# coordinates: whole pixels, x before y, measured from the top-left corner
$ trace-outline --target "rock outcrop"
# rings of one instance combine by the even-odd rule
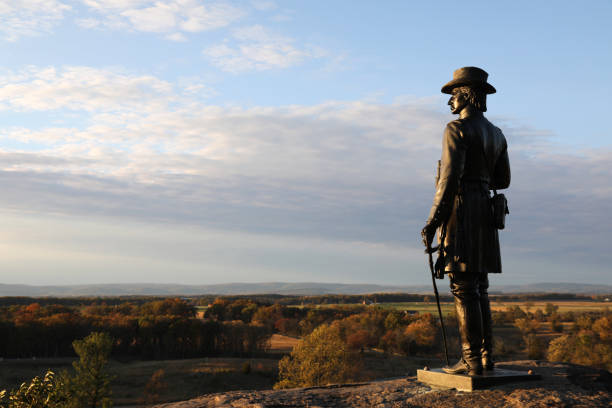
[[[578,365],[533,361],[497,363],[502,368],[524,371],[532,370],[543,377],[540,381],[517,383],[494,387],[469,393],[446,389],[433,389],[417,382],[416,377],[409,377],[390,379],[366,383],[280,390],[250,391],[238,391],[208,395],[186,401],[157,405],[156,408],[252,407],[250,408],[311,407],[460,407],[524,407],[528,408],[551,407],[612,407],[612,373]]]

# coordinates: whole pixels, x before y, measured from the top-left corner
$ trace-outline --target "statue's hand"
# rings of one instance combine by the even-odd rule
[[[428,224],[422,229],[421,234],[425,247],[430,247],[433,242],[433,239],[435,235],[436,229],[437,228],[430,224]]]

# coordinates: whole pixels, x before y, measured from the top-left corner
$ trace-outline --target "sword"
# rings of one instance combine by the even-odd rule
[[[436,300],[440,323],[442,330],[444,347],[446,363],[447,366],[450,366],[449,361],[447,343],[446,332],[442,314],[441,309],[439,295],[435,279],[435,274],[434,267],[431,244],[430,242],[427,242],[427,248],[426,252],[428,253],[429,263],[431,273],[434,292]]]

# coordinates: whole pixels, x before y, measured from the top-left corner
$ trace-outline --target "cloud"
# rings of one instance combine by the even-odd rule
[[[305,59],[320,58],[325,55],[325,51],[317,47],[311,46],[298,47],[294,45],[294,39],[272,33],[260,25],[249,26],[235,30],[232,37],[232,41],[227,40],[223,43],[208,48],[203,51],[204,55],[210,58],[213,64],[225,71],[236,73],[253,70],[265,70],[288,67],[301,64]]]
[[[184,39],[184,33],[194,33],[223,28],[240,19],[246,14],[244,10],[225,2],[209,2],[205,3],[195,0],[172,0],[163,2],[146,0],[81,0],[95,16],[79,20],[80,25],[87,28],[95,28],[126,29],[143,32],[167,34],[167,38],[175,41]]]
[[[82,67],[32,68],[0,77],[0,104],[5,111],[25,111],[62,118],[71,126],[25,126],[0,129],[4,136],[0,149],[0,207],[29,212],[106,217],[149,223],[162,222],[224,231],[330,241],[356,242],[417,250],[420,244],[418,236],[432,200],[434,168],[440,153],[441,132],[450,115],[440,112],[440,99],[403,98],[390,105],[373,101],[334,101],[308,106],[258,107],[248,108],[211,106],[192,94],[198,87],[196,79],[174,84],[155,77]],[[583,265],[582,278],[594,280],[612,261],[612,255],[607,249],[612,198],[610,187],[612,148],[566,152],[555,144],[551,134],[507,119],[491,117],[504,130],[509,141],[513,180],[508,193],[511,214],[502,236],[504,257],[515,271],[549,263],[548,277],[564,269],[571,280],[573,268]],[[415,265],[423,260],[410,258]]]
[[[5,40],[10,41],[15,41],[24,36],[35,36],[50,32],[63,18],[65,12],[71,10],[71,6],[64,1],[58,0],[0,0],[0,31],[3,35]]]
[[[148,75],[132,75],[118,71],[79,66],[71,66],[63,69],[31,67],[19,73],[6,73],[0,76],[0,110],[39,111],[62,109],[81,110],[93,112],[121,111],[124,115],[128,112],[155,109],[159,104],[166,105],[172,100],[171,95],[172,87],[170,83]]]

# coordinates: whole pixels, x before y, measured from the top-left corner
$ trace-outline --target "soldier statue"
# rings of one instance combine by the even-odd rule
[[[488,75],[484,70],[474,67],[464,67],[454,71],[453,79],[442,87],[442,92],[451,95],[448,103],[453,114],[458,114],[459,118],[447,124],[444,132],[436,191],[429,217],[422,231],[423,241],[429,250],[437,230],[440,254],[436,267],[438,275],[449,274],[450,288],[454,298],[461,340],[462,358],[454,366],[442,368],[445,372],[455,374],[463,373],[473,376],[494,368],[492,356],[492,330],[491,311],[488,296],[488,273],[501,273],[502,269],[497,228],[503,228],[503,214],[501,224],[492,203],[497,195],[496,189],[506,189],[510,183],[510,171],[506,140],[501,130],[486,119],[483,114],[486,110],[486,96],[496,92],[495,88],[487,82]],[[507,212],[505,197],[501,194],[504,204],[503,212]],[[490,189],[495,191],[495,197],[491,197]]]

